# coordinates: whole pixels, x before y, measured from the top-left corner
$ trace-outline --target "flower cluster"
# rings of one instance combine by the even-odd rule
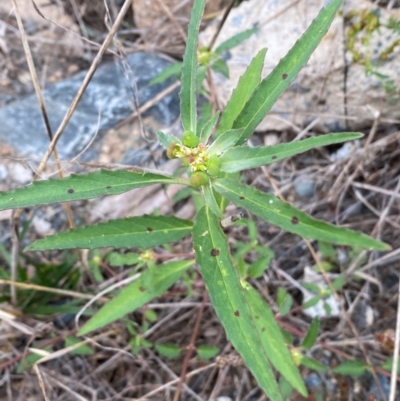
[[[205,144],[199,143],[199,139],[192,131],[185,131],[182,138],[183,144],[175,142],[170,144],[166,154],[170,158],[177,158],[181,159],[184,165],[189,166],[192,173],[190,180],[191,185],[195,187],[199,187],[206,184],[209,180],[209,177],[217,176],[220,172],[220,160],[217,155],[209,155],[207,152],[207,147]]]

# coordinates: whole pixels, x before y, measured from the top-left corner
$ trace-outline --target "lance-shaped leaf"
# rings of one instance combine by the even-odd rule
[[[162,83],[172,76],[174,76],[177,78],[179,78],[181,74],[182,65],[181,61],[177,63],[171,64],[171,65],[167,67],[158,74],[150,81],[149,85],[154,85],[158,83]]]
[[[361,246],[365,248],[384,250],[391,249],[388,245],[361,233],[344,228],[332,225],[323,221],[315,219],[287,203],[280,200],[274,196],[257,190],[247,185],[240,184],[235,181],[227,179],[221,179],[213,182],[213,187],[224,196],[237,205],[247,209],[249,212],[258,216],[270,223],[280,227],[287,231],[297,234],[305,238],[316,239],[322,241],[351,246]]]
[[[216,54],[220,54],[237,46],[257,32],[258,28],[256,27],[244,31],[237,34],[228,39],[220,44],[214,51]]]
[[[169,134],[165,134],[165,133],[161,131],[157,131],[156,134],[159,141],[162,147],[164,147],[164,149],[168,149],[170,144],[173,143],[179,143],[181,142],[178,138],[173,135]]]
[[[364,135],[360,133],[339,133],[337,134],[328,134],[289,143],[285,143],[273,146],[266,146],[250,147],[245,145],[231,148],[226,151],[221,157],[221,170],[227,172],[236,172],[265,165],[270,164],[291,156],[302,153],[314,148],[343,142],[360,138]]]
[[[267,50],[263,49],[255,56],[240,79],[237,86],[233,91],[232,95],[228,102],[226,107],[222,115],[221,119],[216,135],[217,136],[232,128],[234,122],[255,89],[259,85],[261,78],[261,74],[265,56]]]
[[[239,129],[241,130],[229,130],[218,136],[214,142],[210,145],[207,151],[210,154],[221,154],[235,144],[238,139],[242,134],[243,130]]]
[[[231,261],[227,239],[220,226],[219,220],[207,207],[203,207],[196,216],[193,231],[194,247],[198,264],[213,305],[230,341],[243,358],[245,363],[257,380],[260,386],[273,401],[281,401],[281,396],[270,366],[256,330],[238,273]]]
[[[216,112],[204,125],[201,130],[200,139],[200,143],[207,144],[208,141],[212,133],[214,127],[219,117],[220,113]]]
[[[52,179],[44,181],[38,181],[28,186],[8,192],[0,192],[0,210],[27,207],[53,203],[94,198],[104,195],[116,195],[130,190],[155,184],[164,184],[181,183],[181,180],[163,175],[137,171],[121,170],[114,171],[108,170],[101,170],[93,173],[77,175],[73,174],[69,177],[61,179]]]
[[[201,187],[202,189],[203,194],[205,202],[205,203],[208,207],[217,217],[222,218],[224,217],[217,202],[212,186],[211,181],[207,181],[209,182],[205,185]]]
[[[252,312],[256,328],[257,329],[263,346],[268,357],[272,364],[286,379],[296,390],[304,396],[308,394],[299,372],[293,361],[292,357],[283,338],[280,328],[276,322],[273,314],[269,306],[254,288],[248,285],[245,292],[246,298]]]
[[[190,260],[188,261],[178,261],[166,263],[158,267],[156,271],[145,270],[138,279],[127,286],[114,298],[101,308],[79,331],[78,335],[84,335],[92,331],[100,328],[108,324],[141,307],[152,300],[153,298],[161,296],[168,288],[178,280],[181,276],[194,262]],[[145,285],[150,282],[153,285]]]
[[[320,323],[318,319],[314,318],[311,323],[308,331],[302,342],[302,347],[305,349],[309,349],[313,346],[317,339],[320,327]]]
[[[40,251],[54,249],[71,249],[75,248],[94,249],[104,247],[124,248],[139,247],[149,248],[166,243],[177,241],[189,234],[192,229],[192,223],[189,221],[170,216],[154,216],[144,215],[144,216],[113,220],[106,222],[71,230],[44,238],[36,241],[26,248],[25,251]]]
[[[196,133],[197,120],[196,99],[197,51],[197,38],[201,20],[205,5],[206,0],[196,0],[193,6],[191,18],[188,30],[188,36],[186,44],[186,48],[183,60],[181,79],[180,106],[182,126],[186,130]]]
[[[277,66],[260,84],[255,90],[253,94],[233,124],[233,128],[245,128],[243,135],[236,145],[242,145],[252,134],[256,128],[270,110],[280,95],[288,88],[290,84],[296,77],[301,69],[307,62],[311,55],[327,32],[330,25],[343,0],[332,0],[326,7],[322,9],[317,17],[303,35],[295,44],[285,57],[281,59]]]

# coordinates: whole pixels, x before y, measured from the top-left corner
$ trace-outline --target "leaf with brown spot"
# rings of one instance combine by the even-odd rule
[[[202,275],[212,303],[230,341],[243,358],[247,366],[254,375],[260,386],[273,401],[281,401],[281,396],[266,355],[261,346],[259,336],[255,328],[254,320],[251,315],[248,303],[245,298],[244,291],[238,272],[232,263],[227,239],[221,228],[218,217],[207,207],[203,207],[197,214],[193,228],[193,240],[197,263]],[[219,250],[216,256],[214,250]]]
[[[251,213],[260,217],[269,223],[280,227],[285,230],[299,235],[305,238],[351,246],[359,246],[366,248],[381,250],[387,250],[391,248],[388,245],[380,241],[374,239],[362,233],[350,230],[346,228],[335,226],[324,221],[316,219],[297,209],[290,204],[282,201],[276,197],[268,193],[262,192],[250,186],[245,185],[231,179],[224,178],[215,181],[213,184],[215,190],[238,206],[242,207]],[[246,199],[241,199],[242,195]],[[296,222],[301,222],[301,224],[296,224]]]

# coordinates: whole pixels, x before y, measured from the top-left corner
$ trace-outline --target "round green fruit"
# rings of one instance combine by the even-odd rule
[[[220,158],[214,155],[213,156],[212,155],[207,163],[207,171],[210,176],[217,176],[220,172],[221,161]]]
[[[190,178],[190,185],[196,188],[198,188],[203,185],[207,184],[209,178],[207,174],[203,172],[194,172]]]
[[[198,146],[199,144],[199,138],[191,131],[185,131],[183,134],[182,138],[183,142],[184,145],[190,148],[194,148]]]

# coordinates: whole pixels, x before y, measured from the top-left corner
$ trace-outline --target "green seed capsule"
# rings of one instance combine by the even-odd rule
[[[197,147],[199,144],[199,138],[191,131],[185,131],[182,136],[183,144],[188,147],[193,148]]]
[[[213,156],[212,155],[207,163],[207,171],[210,176],[217,176],[220,172],[221,161],[220,158],[214,155]]]
[[[171,159],[176,158],[176,156],[175,154],[178,147],[178,143],[170,143],[167,150],[167,157]]]
[[[207,184],[209,178],[207,174],[203,172],[194,172],[190,178],[190,183],[192,187],[198,188],[203,185]]]

